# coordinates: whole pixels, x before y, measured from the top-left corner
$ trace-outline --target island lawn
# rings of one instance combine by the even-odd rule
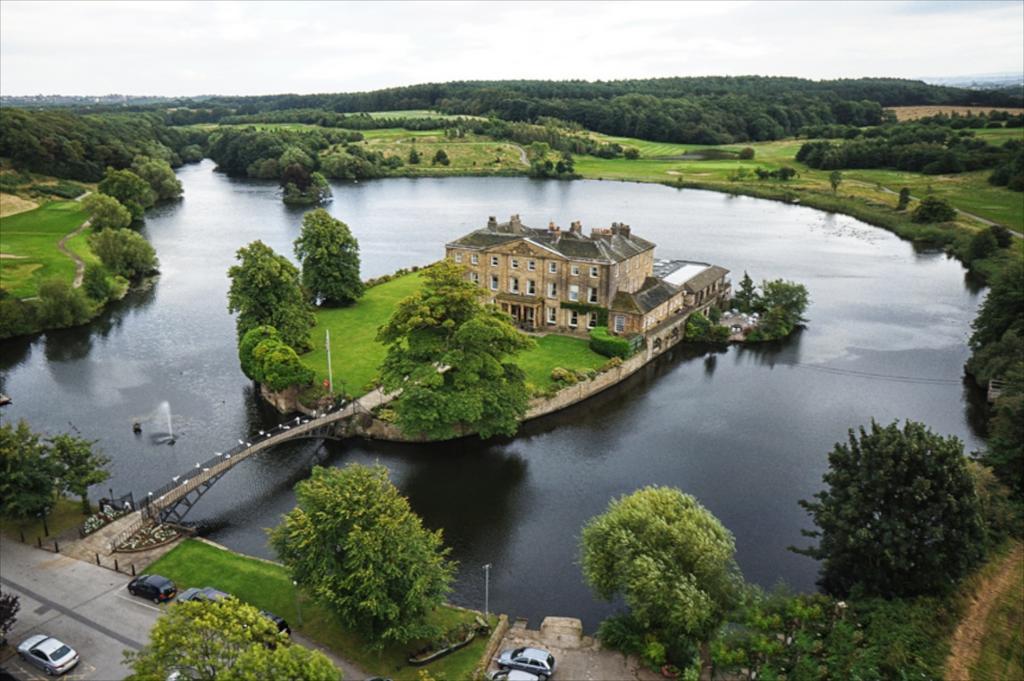
[[[342,627],[329,610],[304,594],[299,595],[285,567],[279,564],[235,553],[195,539],[187,539],[147,568],[147,574],[159,574],[173,580],[180,592],[187,588],[211,586],[235,596],[245,602],[283,617],[292,629],[370,672],[400,681],[417,679],[418,668],[410,667],[405,660],[409,653],[423,646],[425,642],[416,642],[404,645],[390,644],[379,653],[370,651],[367,643],[358,635]],[[423,668],[436,678],[453,679],[469,679],[487,644],[487,636],[478,636],[472,644]],[[442,605],[430,618],[444,629],[451,629],[463,622],[472,623],[477,613]],[[497,618],[491,616],[491,626],[496,626]],[[303,624],[299,624],[299,605]]]
[[[75,262],[58,249],[57,245],[61,238],[78,228],[87,218],[87,213],[77,201],[52,201],[32,210],[3,218],[0,224],[0,252],[5,256],[0,262],[0,287],[13,296],[23,298],[37,296],[40,283],[51,278],[60,278],[72,283],[75,273]],[[73,246],[68,245],[87,262],[95,261],[84,239],[84,235],[80,235]]]
[[[325,331],[330,331],[335,392],[357,397],[371,389],[386,352],[385,347],[375,340],[377,329],[386,322],[399,302],[417,290],[422,280],[420,273],[409,273],[368,289],[357,303],[349,307],[320,309],[316,313],[317,325],[312,332],[314,349],[301,356],[302,361],[316,372],[316,382],[320,383],[328,377]],[[535,338],[537,346],[519,354],[514,360],[526,371],[528,385],[535,391],[546,391],[552,387],[551,370],[557,367],[584,372],[597,369],[606,362],[607,358],[592,351],[586,339],[551,334]]]

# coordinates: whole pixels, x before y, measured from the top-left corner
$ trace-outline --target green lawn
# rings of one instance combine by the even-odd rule
[[[411,131],[403,129],[364,131],[367,148],[384,154],[398,156],[406,163],[394,174],[401,175],[456,175],[525,172],[529,166],[523,160],[520,148],[512,143],[495,141],[487,137],[470,134],[462,138],[446,138],[441,131]],[[438,150],[444,150],[451,163],[447,166],[430,162]],[[408,158],[414,144],[421,157],[421,163],[414,165],[408,163]]]
[[[3,218],[0,222],[0,253],[17,257],[0,259],[0,287],[17,297],[29,297],[37,295],[39,285],[47,279],[57,277],[72,281],[75,273],[75,265],[73,260],[58,250],[57,243],[65,235],[80,226],[87,216],[80,203],[73,201],[55,201],[43,205],[33,210]],[[87,249],[83,241],[82,248]]]
[[[592,369],[597,369],[607,362],[608,358],[598,354],[590,349],[588,340],[552,334],[534,339],[538,342],[535,348],[520,353],[515,362],[526,372],[528,386],[543,391],[555,384],[551,379],[551,371],[556,367],[585,372]]]
[[[313,330],[314,350],[301,356],[304,363],[316,372],[318,384],[328,376],[326,350],[324,345],[325,331],[329,329],[332,343],[332,360],[336,392],[344,391],[354,396],[363,395],[385,356],[385,348],[375,340],[377,329],[387,321],[398,303],[419,288],[421,277],[418,273],[412,273],[368,289],[363,297],[353,307],[322,309],[316,312],[317,325]]]
[[[357,635],[342,628],[327,609],[302,594],[301,601],[302,622],[300,626],[295,587],[284,566],[227,551],[189,538],[150,566],[146,572],[160,574],[174,580],[179,590],[191,587],[211,586],[236,596],[241,600],[284,617],[294,630],[325,646],[368,671],[400,681],[416,679],[417,670],[404,663],[407,654],[418,647],[417,643],[389,646],[379,654],[368,652],[366,643]],[[468,678],[486,647],[487,638],[479,637],[469,646],[425,667],[434,677],[455,680]],[[443,606],[433,616],[433,620],[447,629],[465,621],[472,621],[475,613]]]
[[[326,329],[330,329],[335,389],[357,396],[366,392],[386,354],[385,348],[375,340],[377,329],[386,322],[399,302],[418,289],[421,279],[420,273],[411,273],[371,288],[354,306],[317,310],[317,325],[313,331],[315,349],[301,356],[303,362],[317,373],[317,384],[327,377],[326,349],[323,342]],[[599,368],[608,359],[591,351],[587,340],[556,335],[537,337],[537,348],[521,353],[516,360],[526,373],[528,382],[535,388],[544,391],[553,384],[549,375],[554,367],[583,371]]]
[[[365,112],[372,118],[378,119],[383,118],[395,118],[418,119],[428,118],[445,119],[453,119],[461,117],[429,110],[416,109],[414,110],[407,110],[385,111]],[[468,118],[475,118],[471,116],[462,116]]]

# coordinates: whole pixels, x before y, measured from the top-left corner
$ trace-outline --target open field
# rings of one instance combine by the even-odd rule
[[[896,114],[898,121],[914,120],[943,113],[947,114],[956,113],[961,115],[970,114],[987,113],[991,111],[1006,111],[1015,115],[1024,113],[1024,108],[1000,107],[972,106],[940,105],[923,105],[919,106],[907,106],[887,107]]]
[[[316,372],[316,382],[320,383],[327,378],[326,350],[323,343],[325,328],[331,332],[335,388],[356,396],[366,392],[386,354],[385,347],[375,340],[377,329],[387,321],[398,303],[418,289],[422,280],[419,273],[410,273],[369,289],[353,307],[323,309],[316,311],[317,325],[313,331],[314,350],[301,356],[302,361]],[[543,391],[552,385],[550,374],[554,367],[583,371],[600,367],[608,359],[590,350],[588,340],[555,335],[537,337],[537,347],[520,354],[515,361],[526,371],[528,384]]]
[[[655,182],[687,186],[704,185],[717,190],[767,189],[793,191],[804,190],[831,194],[827,171],[812,169],[793,160],[804,140],[791,139],[749,144],[756,152],[753,160],[692,160],[641,158],[636,160],[599,158],[590,156],[576,157],[575,170],[586,178]],[[895,206],[895,192],[906,185],[917,198],[932,193],[948,200],[956,207],[1020,231],[1024,230],[1024,197],[1019,193],[987,184],[988,170],[950,175],[927,175],[909,172],[870,169],[842,171],[844,180],[837,193],[885,206]],[[759,180],[752,175],[757,166],[774,169],[784,165],[794,167],[800,175],[789,181]],[[643,155],[646,142],[629,138],[603,138],[639,148]],[[973,230],[982,227],[982,223],[962,216],[958,221],[966,228]],[[710,148],[697,145],[674,145],[692,152]],[[733,177],[741,168],[751,175],[738,181]],[[992,134],[1000,132],[1022,134],[1019,129],[993,130]],[[738,151],[746,144],[720,147],[725,150]]]
[[[370,652],[366,643],[357,635],[341,627],[328,610],[303,594],[298,594],[286,569],[280,565],[223,550],[206,543],[190,539],[182,543],[149,567],[147,572],[163,575],[173,580],[180,591],[190,587],[211,586],[236,596],[241,600],[285,618],[293,629],[369,671],[398,680],[416,680],[417,669],[408,666],[405,661],[407,654],[418,647],[417,643],[387,646],[380,654]],[[454,680],[469,678],[486,645],[486,638],[479,637],[465,648],[425,667],[434,677]],[[472,620],[475,613],[443,606],[433,616],[433,620],[447,629]],[[301,602],[302,624],[299,624],[299,598]]]
[[[58,201],[45,204],[33,210],[3,218],[0,234],[0,252],[6,256],[0,263],[0,287],[16,297],[29,297],[37,295],[39,285],[48,278],[57,277],[72,281],[75,274],[75,264],[73,260],[60,252],[57,247],[58,241],[65,235],[78,228],[88,216],[77,201]],[[87,245],[83,242],[75,246],[87,250]]]
[[[426,119],[424,118],[437,119],[478,118],[471,116],[459,116],[441,113],[435,111],[418,109],[416,110],[407,110],[385,111],[366,112],[370,117],[375,119],[392,118],[419,119]]]
[[[432,131],[423,131],[429,134],[410,135],[410,131],[400,130],[388,135],[368,136],[366,144],[371,150],[401,157],[405,163],[396,174],[403,175],[487,174],[496,173],[525,172],[529,167],[522,159],[523,154],[519,146],[511,143],[494,141],[489,138],[471,135],[461,138],[449,138]],[[444,150],[451,162],[448,166],[430,163],[438,150]],[[415,146],[421,157],[421,163],[414,165],[408,163],[409,154]]]
[[[975,136],[986,141],[987,143],[999,146],[1010,140],[1017,140],[1024,141],[1024,128],[983,128],[973,130]]]

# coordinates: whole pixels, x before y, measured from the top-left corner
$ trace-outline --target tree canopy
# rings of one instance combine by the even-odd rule
[[[669,487],[647,487],[611,502],[606,512],[591,519],[582,530],[582,567],[585,580],[599,597],[607,601],[621,596],[629,607],[629,616],[645,631],[649,632],[670,649],[686,649],[688,643],[706,640],[721,622],[726,611],[735,602],[742,579],[734,562],[735,546],[732,536],[717,519],[691,496]]]
[[[804,534],[820,539],[817,546],[797,551],[822,561],[820,584],[830,595],[845,596],[858,586],[867,594],[893,597],[942,592],[975,565],[982,555],[984,532],[979,505],[961,442],[955,437],[942,438],[920,423],[907,421],[902,430],[896,422],[883,427],[872,421],[869,429],[850,430],[848,444],[837,443],[829,456],[829,468],[824,477],[826,489],[814,495],[814,501],[800,501],[819,529]]]
[[[135,158],[131,170],[149,185],[155,196],[156,200],[161,201],[179,198],[183,192],[182,184],[177,178],[170,164],[165,160],[141,156]]]
[[[154,204],[156,200],[156,194],[147,182],[130,170],[125,169],[119,170],[108,168],[103,179],[98,185],[99,192],[111,196],[116,199],[131,213],[133,220],[142,219],[145,210]]]
[[[9,421],[0,425],[0,516],[10,519],[23,520],[48,512],[55,504],[54,485],[54,469],[46,454],[46,448],[40,437],[32,431],[27,422],[20,420],[16,426]]]
[[[423,288],[399,303],[388,322],[379,329],[377,338],[388,347],[380,376],[386,389],[402,391],[394,404],[399,426],[407,433],[422,433],[434,438],[445,438],[473,430],[485,438],[498,434],[513,435],[527,406],[528,398],[524,372],[508,359],[514,354],[533,345],[533,341],[513,327],[509,317],[493,306],[481,304],[479,287],[466,279],[464,268],[446,260],[423,270]]]
[[[126,228],[111,228],[90,235],[89,242],[93,251],[100,259],[104,266],[114,273],[132,281],[155,272],[159,264],[155,251],[148,241],[137,232]]]
[[[338,617],[340,621],[379,647],[390,642],[405,642],[437,633],[426,623],[426,616],[445,601],[456,566],[446,558],[450,550],[443,547],[442,533],[428,531],[390,481],[385,467],[351,464],[341,468],[315,467],[310,478],[296,484],[297,505],[270,534],[270,543],[297,582]]]
[[[237,314],[236,325],[239,341],[250,330],[259,326],[273,326],[278,332],[282,341],[298,351],[304,351],[310,348],[309,334],[315,323],[315,319],[307,304],[300,282],[299,272],[293,264],[260,241],[255,241],[237,251],[235,259],[240,262],[227,270],[231,283],[228,295],[228,311]]]
[[[296,256],[300,261],[302,269],[302,284],[315,302],[320,302],[325,305],[344,305],[353,303],[362,295],[364,288],[360,275],[359,244],[345,223],[333,217],[324,209],[317,209],[304,214],[300,236],[294,242]]]
[[[49,457],[55,468],[58,489],[62,492],[80,496],[84,513],[89,511],[88,492],[89,487],[109,479],[110,473],[105,467],[110,463],[110,459],[93,448],[96,442],[68,434],[59,434],[49,439]]]
[[[318,651],[307,650],[296,645],[256,608],[230,597],[216,601],[190,601],[176,604],[163,613],[151,631],[149,644],[137,652],[126,652],[125,657],[133,672],[128,678],[134,681],[163,681],[176,670],[186,679],[197,681],[256,681],[260,679],[300,679],[312,681],[341,681],[341,674],[327,657]]]
[[[92,228],[96,231],[112,228],[116,229],[128,227],[132,221],[132,213],[112,196],[100,193],[93,193],[82,199],[82,204],[89,213]]]

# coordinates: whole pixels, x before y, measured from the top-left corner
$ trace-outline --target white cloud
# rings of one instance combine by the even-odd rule
[[[460,79],[550,78],[606,79],[684,75],[768,74],[821,78],[875,76],[920,77],[1022,70],[1024,63],[1024,2],[564,2],[329,3],[325,2],[25,2],[5,0],[0,5],[0,90],[5,94],[63,93],[68,94],[245,94],[341,91]]]

